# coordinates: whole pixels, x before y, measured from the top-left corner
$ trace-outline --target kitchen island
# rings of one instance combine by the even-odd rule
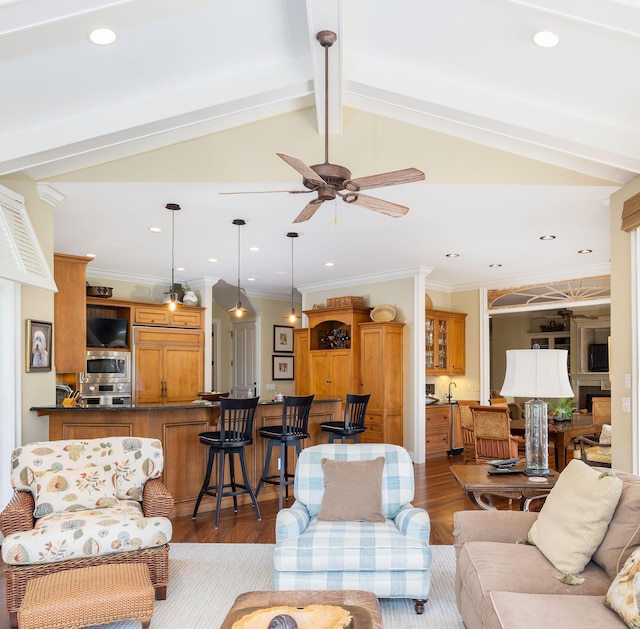
[[[76,440],[117,436],[131,436],[155,438],[162,442],[165,457],[163,481],[175,500],[174,516],[191,515],[205,474],[208,450],[199,440],[198,433],[217,429],[220,415],[220,403],[207,404],[140,406],[77,407],[71,408],[56,406],[30,408],[40,416],[49,416],[49,440]],[[266,450],[265,440],[257,434],[261,427],[281,424],[282,418],[282,402],[260,402],[257,407],[254,418],[254,443],[246,449],[247,466],[252,487],[256,487],[262,472]],[[314,400],[309,417],[309,430],[310,438],[302,442],[302,448],[328,440],[319,427],[322,422],[341,420],[341,403],[339,399]],[[264,485],[258,500],[277,498],[278,486]],[[215,509],[215,500],[204,499],[198,511],[210,511]],[[277,474],[277,460],[274,456],[271,473]],[[246,496],[239,496],[239,502],[249,502]]]

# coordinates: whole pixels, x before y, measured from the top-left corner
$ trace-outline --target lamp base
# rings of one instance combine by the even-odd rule
[[[524,471],[525,475],[533,477],[553,477],[554,474],[550,470],[525,469]]]

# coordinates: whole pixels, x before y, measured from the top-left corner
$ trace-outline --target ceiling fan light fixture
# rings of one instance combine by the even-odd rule
[[[241,302],[240,273],[240,228],[247,223],[243,219],[234,219],[231,223],[237,226],[238,230],[237,264],[237,297],[235,306],[228,311],[238,318],[242,317],[249,311],[243,307]]]

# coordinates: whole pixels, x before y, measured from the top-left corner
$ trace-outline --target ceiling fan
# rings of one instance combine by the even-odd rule
[[[291,194],[316,192],[318,196],[308,203],[293,222],[297,223],[309,220],[324,201],[333,200],[337,196],[347,203],[364,207],[394,217],[404,216],[409,210],[407,207],[360,193],[364,190],[425,180],[425,173],[415,168],[411,168],[352,179],[351,170],[344,166],[330,163],[328,141],[328,51],[336,40],[336,33],[326,30],[317,33],[316,38],[325,51],[325,101],[324,105],[325,157],[324,163],[308,166],[296,157],[282,153],[276,153],[283,160],[302,175],[305,190],[267,191],[271,192],[287,192]],[[228,192],[220,194],[242,194],[242,192]]]

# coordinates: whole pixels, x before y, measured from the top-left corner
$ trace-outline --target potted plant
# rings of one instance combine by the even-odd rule
[[[571,419],[576,409],[573,398],[559,398],[556,403],[550,402],[548,406],[550,410],[549,417],[556,421],[565,421]]]

